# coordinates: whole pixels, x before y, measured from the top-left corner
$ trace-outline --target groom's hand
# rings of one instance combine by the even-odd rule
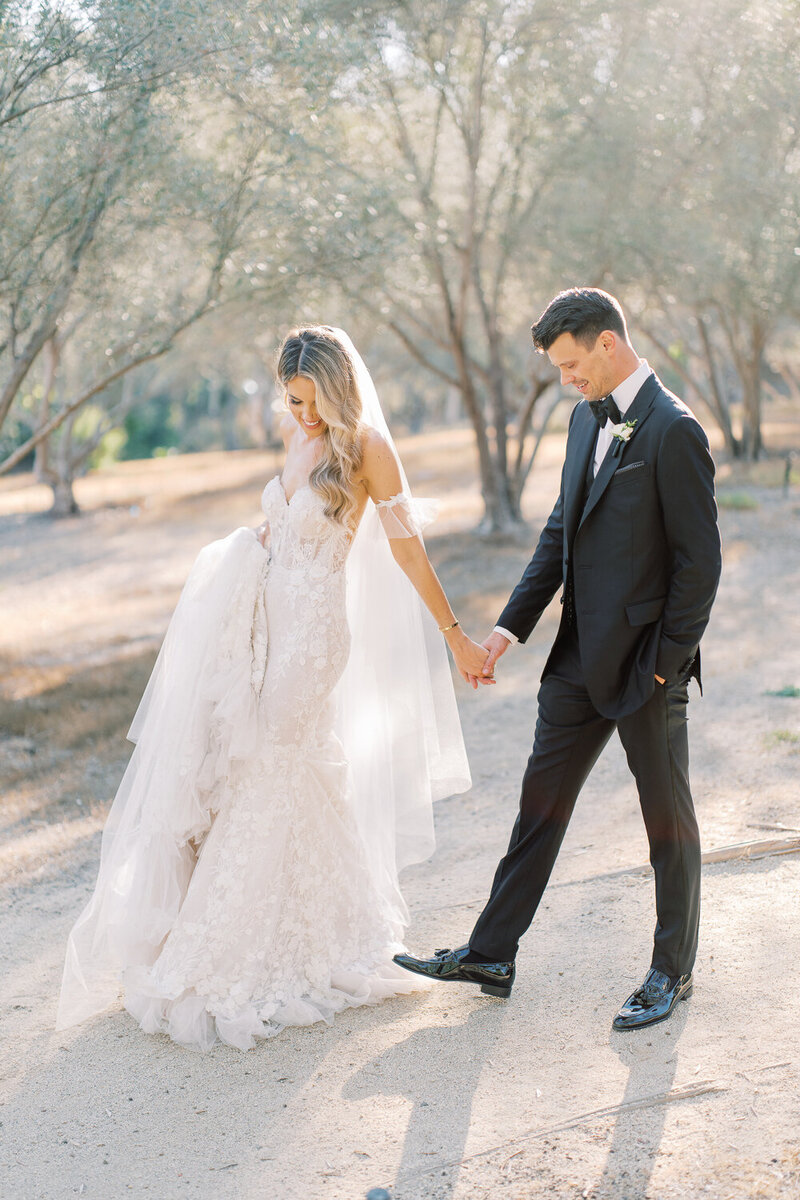
[[[496,662],[512,643],[502,635],[494,631],[489,636],[481,645],[489,652],[482,668],[481,675],[475,678],[475,683],[488,684],[494,682],[494,670]]]

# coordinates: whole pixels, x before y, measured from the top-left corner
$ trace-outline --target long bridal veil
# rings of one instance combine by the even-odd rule
[[[398,870],[428,857],[434,849],[432,802],[469,789],[471,782],[445,644],[430,613],[395,562],[376,507],[368,503],[348,559],[348,618],[352,636],[351,655],[338,689],[339,731],[351,769],[356,817],[381,889],[393,902],[406,925],[406,910],[398,886]],[[341,329],[332,330],[353,359],[362,401],[362,422],[378,430],[391,447],[401,472],[406,523],[419,530],[429,519],[430,506],[413,499],[369,371],[347,334]]]
[[[251,529],[243,528],[201,550],[186,582],[128,736],[136,744],[103,832],[100,868],[94,893],[69,936],[57,1022],[59,1029],[86,1019],[117,1001],[126,970],[154,963],[183,903],[200,849],[215,816],[220,789],[233,762],[254,754],[258,745],[260,688],[269,649],[263,596],[269,584],[269,559]],[[347,560],[347,604],[352,646],[348,664],[336,689],[337,729],[348,763],[355,814],[375,883],[402,927],[409,919],[397,880],[400,869],[429,856],[434,847],[432,802],[471,786],[445,646],[433,620],[395,561],[376,507],[368,503]],[[371,376],[345,332],[333,330],[353,359],[362,397],[364,422],[378,430],[394,449]],[[423,524],[424,505],[413,502],[402,468],[404,524],[411,533]]]

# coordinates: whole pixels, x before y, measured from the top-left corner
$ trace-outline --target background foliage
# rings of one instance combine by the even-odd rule
[[[764,452],[764,404],[800,400],[798,177],[800,173],[800,14],[794,0],[701,0],[639,5],[630,0],[408,0],[398,3],[240,3],[102,0],[91,6],[56,0],[0,5],[0,471],[30,466],[53,487],[55,512],[74,511],[73,480],[95,462],[173,451],[261,444],[271,436],[272,355],[285,328],[306,318],[348,326],[363,347],[398,424],[471,421],[486,512],[483,528],[513,530],[520,523],[520,500],[545,424],[563,398],[545,359],[531,352],[527,328],[556,290],[581,282],[616,291],[631,315],[634,342],[707,422],[720,426],[729,455],[754,459]]]

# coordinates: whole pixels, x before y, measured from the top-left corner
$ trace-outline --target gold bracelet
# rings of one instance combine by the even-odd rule
[[[443,627],[439,627],[439,632],[443,633],[451,630],[459,625],[459,621],[457,620],[450,625]]]

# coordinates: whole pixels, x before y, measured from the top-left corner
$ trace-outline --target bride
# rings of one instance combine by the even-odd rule
[[[287,1026],[330,1020],[337,1011],[412,990],[421,983],[393,963],[409,917],[398,886],[398,870],[429,855],[433,847],[431,801],[471,786],[443,639],[447,641],[461,675],[474,684],[487,652],[464,635],[423,548],[424,505],[412,499],[368,371],[345,333],[326,326],[292,330],[281,347],[277,372],[286,397],[284,470],[263,489],[261,529],[241,529],[202,550],[187,580],[129,735],[136,745],[105,826],[97,888],[69,936],[57,1028],[79,1023],[123,997],[125,1006],[147,1032],[163,1031],[182,1044],[208,1049],[218,1039],[243,1049]]]

